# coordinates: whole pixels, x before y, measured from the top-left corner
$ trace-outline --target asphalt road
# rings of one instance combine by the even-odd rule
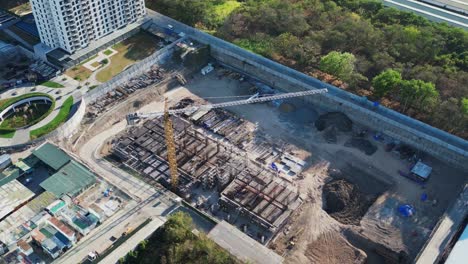
[[[112,263],[114,259],[118,259],[126,255],[129,249],[136,247],[140,241],[144,239],[153,232],[166,221],[165,215],[165,211],[177,203],[177,196],[163,188],[156,188],[144,182],[117,168],[107,161],[101,158],[98,154],[102,145],[106,140],[125,128],[125,120],[117,124],[86,142],[80,150],[80,154],[81,160],[97,174],[107,181],[116,186],[133,198],[126,206],[85,237],[75,246],[53,263],[79,263],[85,259],[89,253],[93,251],[102,252],[107,248],[112,245],[111,236],[118,237],[129,227],[134,228],[150,217],[154,220],[138,232],[105,259],[106,263]]]
[[[435,7],[424,3],[413,0],[383,0],[384,4],[402,10],[414,12],[431,20],[439,22],[445,22],[454,26],[462,28],[468,30],[468,17],[440,8]]]

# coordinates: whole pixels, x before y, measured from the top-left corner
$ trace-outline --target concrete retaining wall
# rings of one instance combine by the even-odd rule
[[[148,71],[153,65],[157,65],[164,64],[167,59],[172,56],[175,45],[184,39],[180,39],[157,51],[152,55],[137,63],[132,66],[116,76],[109,81],[103,84],[91,91],[86,94],[85,97],[87,102],[90,103],[94,102],[98,99],[103,96],[107,93],[114,90],[118,87],[123,85],[127,82],[132,78],[142,74]]]
[[[340,111],[345,113],[354,121],[384,133],[400,141],[419,149],[460,168],[468,169],[468,141],[462,139],[443,131],[384,107],[374,107],[372,103],[365,98],[354,95],[345,91],[265,58],[247,51],[225,41],[219,39],[155,12],[150,10],[148,14],[155,24],[165,28],[169,24],[173,26],[176,31],[181,31],[196,40],[211,46],[212,56],[221,63],[261,81],[273,87],[287,91],[298,91],[306,89],[328,88],[329,94],[307,97],[306,100],[319,107],[323,107],[329,111]]]
[[[81,121],[82,121],[86,111],[86,104],[84,98],[81,95],[74,97],[74,101],[76,101],[75,108],[77,105],[77,108],[73,116],[66,122],[59,127],[56,131],[54,138],[59,139],[69,138],[76,132],[77,132],[80,127]]]

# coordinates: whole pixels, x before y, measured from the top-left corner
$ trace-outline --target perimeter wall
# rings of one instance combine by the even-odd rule
[[[317,106],[330,111],[340,111],[346,113],[353,121],[383,133],[460,168],[468,170],[468,141],[467,141],[387,108],[380,106],[375,107],[372,102],[363,97],[356,96],[331,85],[260,56],[252,53],[227,42],[195,29],[170,18],[148,9],[148,15],[154,23],[161,27],[173,26],[176,32],[183,32],[192,38],[211,47],[212,56],[220,63],[232,68],[275,88],[290,92],[311,89],[328,88],[329,94],[310,96],[304,99]]]

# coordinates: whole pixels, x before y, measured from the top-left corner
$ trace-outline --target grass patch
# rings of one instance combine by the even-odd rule
[[[65,73],[65,74],[73,79],[78,81],[82,81],[86,80],[91,76],[92,72],[92,71],[81,65],[68,69]]]
[[[0,129],[0,138],[5,138],[10,139],[8,138],[13,138],[16,132],[16,130],[14,129]]]
[[[51,81],[47,81],[42,83],[39,85],[45,86],[51,88],[63,88],[65,87],[61,84]]]
[[[111,47],[118,52],[118,53],[111,57],[110,60],[109,66],[97,73],[96,78],[99,82],[106,82],[108,81],[121,72],[128,66],[147,57],[152,54],[157,50],[158,39],[154,36],[143,31]]]
[[[30,131],[30,137],[31,139],[35,139],[47,134],[51,132],[61,125],[61,124],[65,122],[69,115],[72,107],[73,105],[73,98],[74,97],[70,96],[64,102],[57,116],[51,121],[47,124],[41,127],[34,130]]]
[[[101,63],[99,62],[93,62],[91,65],[91,66],[96,68],[101,66]]]
[[[109,50],[105,50],[103,53],[108,56],[112,54],[113,52],[114,51],[107,49]]]

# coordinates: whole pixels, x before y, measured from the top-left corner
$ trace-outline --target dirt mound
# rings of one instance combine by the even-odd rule
[[[307,246],[307,250],[305,254],[310,261],[310,263],[333,264],[354,263],[356,264],[365,263],[366,259],[366,254],[362,251],[356,248],[346,241],[341,234],[335,232],[325,233],[316,240]]]
[[[347,147],[350,147],[358,149],[367,155],[372,155],[376,152],[378,148],[368,140],[366,139],[353,137],[345,143],[346,148]]]
[[[352,130],[352,126],[353,122],[343,113],[339,112],[331,112],[320,116],[316,121],[315,124],[316,128],[320,131],[322,131],[329,127],[333,126],[337,128],[339,131],[344,132],[349,132]]]
[[[368,209],[375,199],[375,197],[370,195],[365,195],[353,184],[343,179],[339,179],[326,183],[323,188],[325,203],[325,207],[324,209],[327,213],[338,221],[344,224],[359,225],[361,219],[366,213]]]

